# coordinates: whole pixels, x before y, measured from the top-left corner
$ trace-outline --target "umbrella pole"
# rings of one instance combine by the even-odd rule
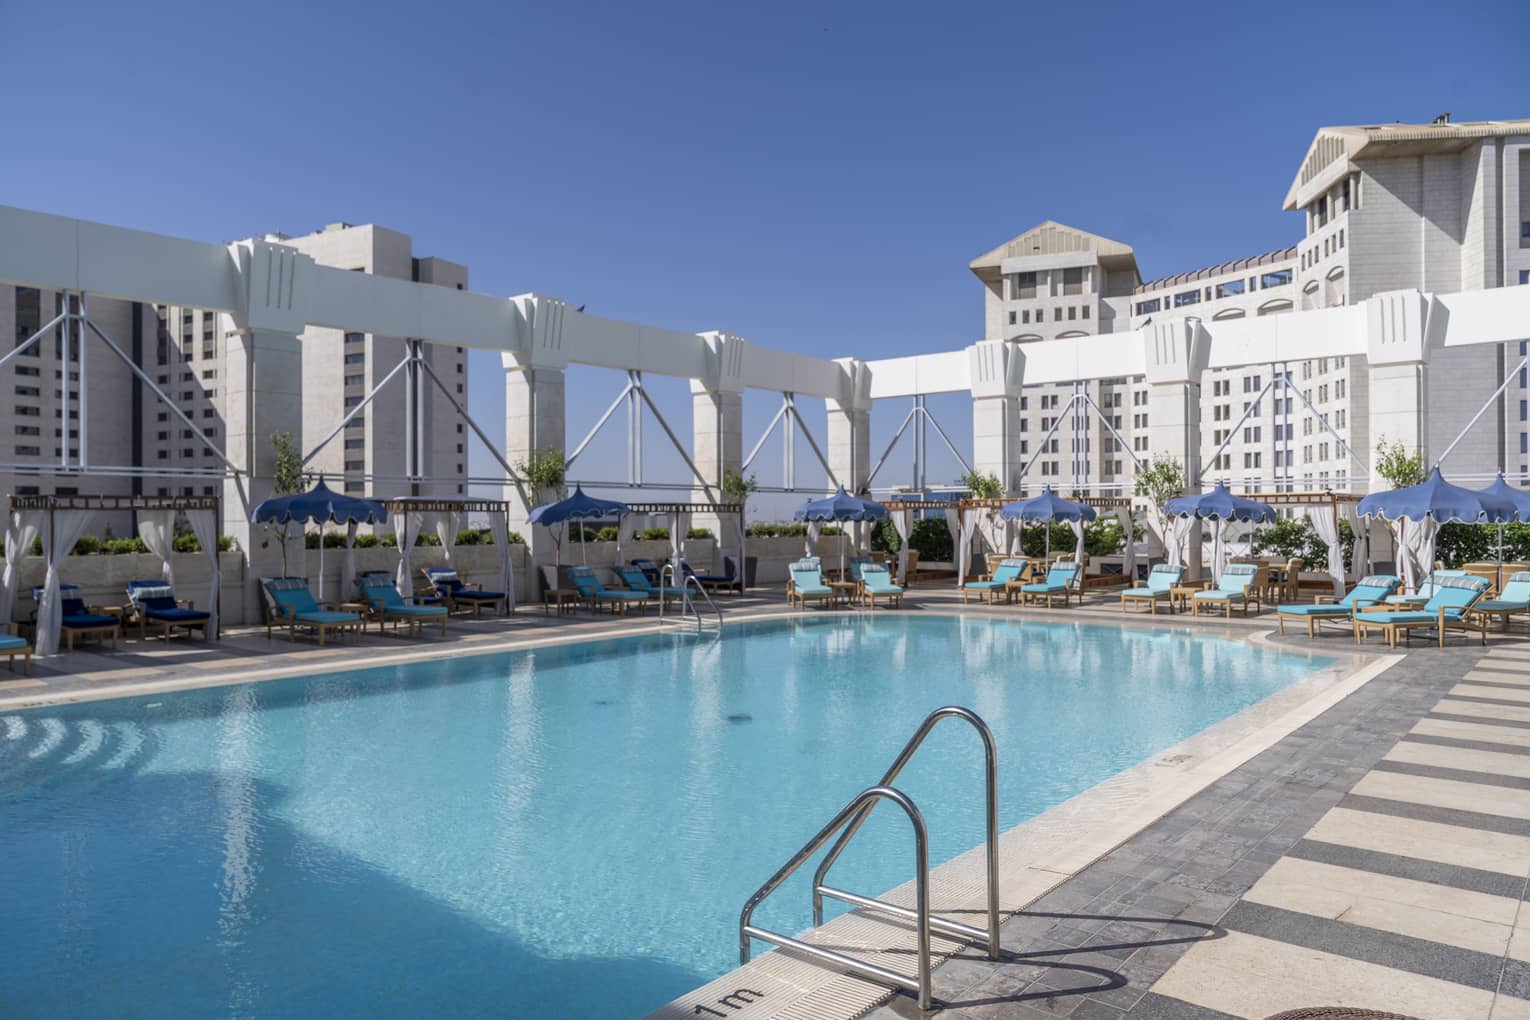
[[[324,600],[324,590],[325,579],[324,564],[325,554],[324,531],[324,522],[321,520],[319,529],[320,547],[320,558],[318,584],[318,601],[322,604]]]

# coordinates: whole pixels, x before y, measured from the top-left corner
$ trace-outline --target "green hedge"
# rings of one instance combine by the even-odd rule
[[[756,524],[749,527],[746,533],[748,538],[806,537],[808,525],[800,523],[790,524]],[[836,536],[842,534],[842,529],[834,525],[824,525],[820,532],[820,536]]]

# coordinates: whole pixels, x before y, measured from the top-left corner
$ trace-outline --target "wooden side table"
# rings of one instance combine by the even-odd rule
[[[548,615],[553,607],[556,607],[558,614],[572,613],[578,606],[581,596],[577,589],[552,588],[544,591],[544,615]]]
[[[1171,611],[1185,611],[1191,608],[1191,603],[1195,593],[1205,590],[1203,586],[1197,585],[1195,586],[1176,586],[1170,588],[1170,603]]]
[[[853,602],[859,591],[859,582],[847,580],[826,582],[835,593],[836,602],[843,600],[847,606]]]

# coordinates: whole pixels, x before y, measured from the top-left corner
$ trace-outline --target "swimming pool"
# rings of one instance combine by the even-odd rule
[[[889,613],[736,624],[722,638],[668,633],[19,712],[0,716],[0,1016],[310,1016],[477,1015],[592,1017],[639,1015],[736,964],[736,917],[744,899],[860,788],[873,783],[927,711],[949,702],[971,706],[990,722],[999,744],[1001,825],[1007,829],[1330,663],[1188,632]],[[981,843],[981,756],[970,731],[939,727],[901,782],[929,819],[932,864]],[[906,822],[879,811],[835,871],[837,884],[875,894],[909,878]],[[810,923],[805,874],[766,903],[756,922],[794,932]]]

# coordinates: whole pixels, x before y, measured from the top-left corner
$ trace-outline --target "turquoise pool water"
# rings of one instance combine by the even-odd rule
[[[717,638],[664,634],[0,715],[0,1016],[47,1017],[638,1016],[734,964],[737,916],[743,900],[858,790],[874,781],[926,712],[947,702],[972,706],[992,724],[1000,748],[1002,825],[1011,826],[1245,707],[1329,662],[1181,632],[888,613],[738,625]],[[945,723],[904,778],[929,821],[935,862],[981,842],[980,753],[971,731]],[[835,871],[837,884],[876,894],[909,878],[906,822],[880,811]],[[756,915],[790,932],[810,923],[805,875]]]

